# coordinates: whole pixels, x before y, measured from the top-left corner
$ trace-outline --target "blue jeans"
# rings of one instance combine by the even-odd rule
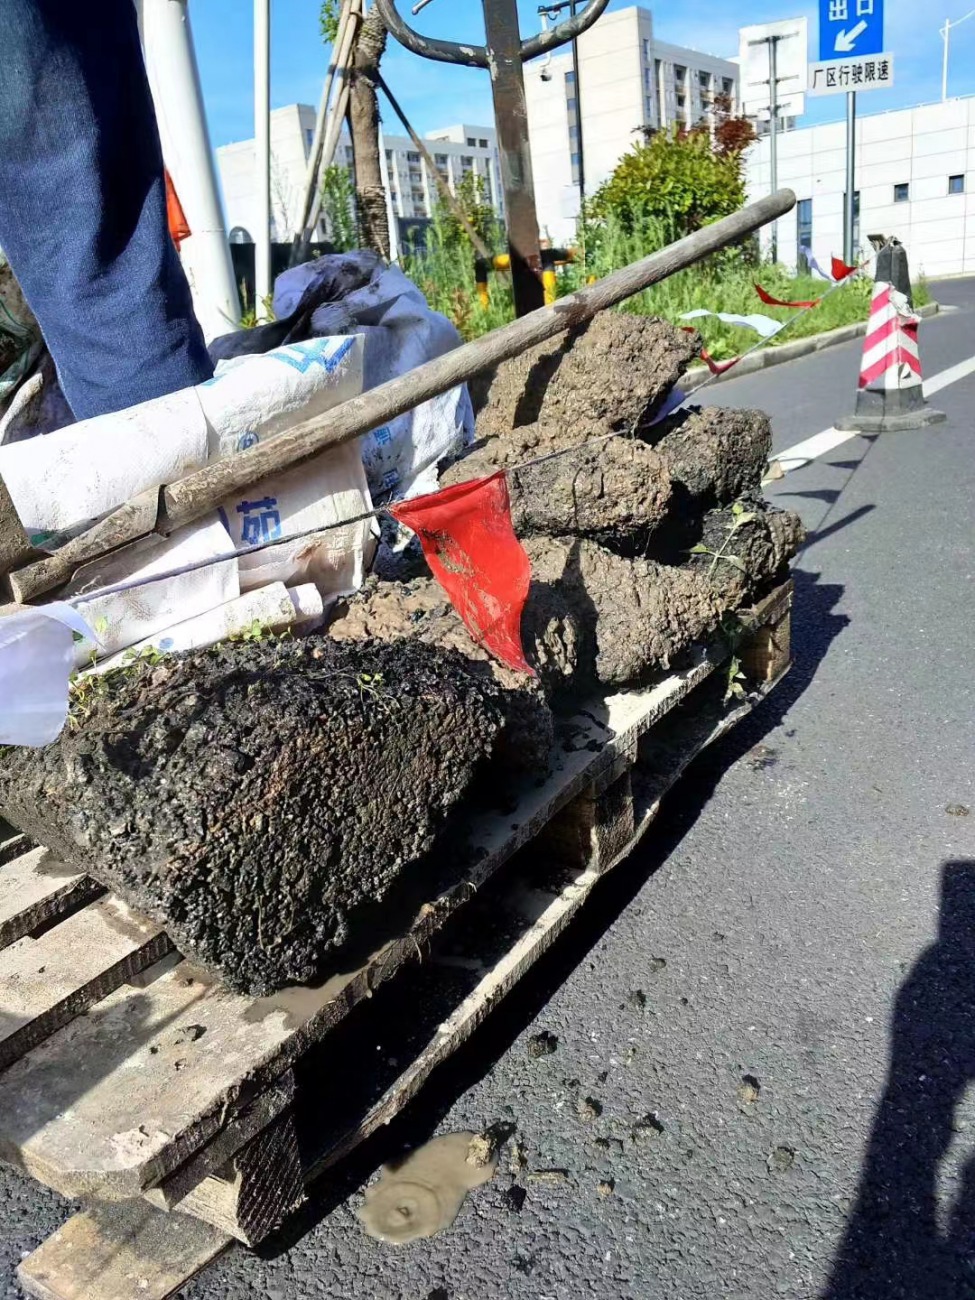
[[[208,379],[213,371],[179,259],[168,232],[161,148],[139,41],[134,0],[0,0],[0,244],[41,327],[56,365],[62,388],[77,420],[117,410]]]

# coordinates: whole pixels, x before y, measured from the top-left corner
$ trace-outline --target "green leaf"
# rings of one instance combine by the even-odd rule
[[[699,543],[690,548],[690,554],[713,554],[710,548],[702,543]]]
[[[719,559],[726,561],[741,572],[747,574],[747,569],[740,557],[733,555],[721,555]]]

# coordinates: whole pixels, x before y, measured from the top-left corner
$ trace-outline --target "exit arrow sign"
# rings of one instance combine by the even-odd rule
[[[820,38],[819,62],[883,53],[883,0],[820,0],[819,13]]]

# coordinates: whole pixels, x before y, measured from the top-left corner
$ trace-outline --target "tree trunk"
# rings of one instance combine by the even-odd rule
[[[349,120],[353,148],[358,212],[362,244],[375,250],[387,259],[391,255],[386,196],[381,173],[379,137],[379,112],[375,80],[388,35],[377,8],[373,7],[362,24],[353,51],[350,85]]]

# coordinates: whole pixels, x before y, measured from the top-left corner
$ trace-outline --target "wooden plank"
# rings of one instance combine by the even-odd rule
[[[359,968],[334,975],[318,987],[285,990],[271,998],[251,1001],[212,984],[185,963],[142,990],[120,988],[83,1019],[66,1026],[10,1069],[0,1096],[0,1156],[68,1195],[135,1196],[173,1172],[226,1125],[227,1116],[289,1067],[304,1049],[338,1023],[349,1010],[422,950],[443,923],[580,791],[599,789],[632,760],[642,736],[711,674],[728,650],[723,644],[699,650],[689,667],[644,690],[618,693],[594,702],[563,727],[552,773],[539,787],[526,786],[516,812],[481,817],[472,822],[471,845],[481,851],[465,879],[422,907],[409,932],[383,947]],[[764,603],[772,611],[781,591]],[[174,1087],[174,1069],[182,1071]]]
[[[20,834],[12,834],[0,843],[0,867],[6,863],[28,851],[31,846],[26,835]],[[2,828],[4,832],[13,830],[4,822]]]
[[[4,947],[58,916],[105,892],[103,888],[84,874],[76,872],[62,864],[45,848],[36,848],[0,866],[0,948]]]
[[[230,1235],[191,1217],[167,1215],[137,1199],[119,1204],[97,1204],[71,1218],[17,1267],[17,1278],[25,1293],[36,1300],[166,1300],[181,1290],[194,1276],[232,1243]]]
[[[217,1175],[204,1180],[180,1203],[179,1212],[191,1214],[228,1233],[247,1245],[253,1246],[265,1239],[304,1198],[304,1177],[293,1113],[289,1108],[245,1145]]]
[[[145,1192],[145,1200],[168,1212],[182,1203],[186,1197],[206,1179],[217,1175],[241,1149],[291,1106],[294,1096],[294,1077],[291,1071],[265,1090],[230,1123],[183,1165],[161,1183]]]
[[[162,927],[110,896],[89,905],[37,938],[23,937],[0,952],[0,1068],[4,1068],[63,1025],[115,989],[129,977],[165,955],[173,946]]]

